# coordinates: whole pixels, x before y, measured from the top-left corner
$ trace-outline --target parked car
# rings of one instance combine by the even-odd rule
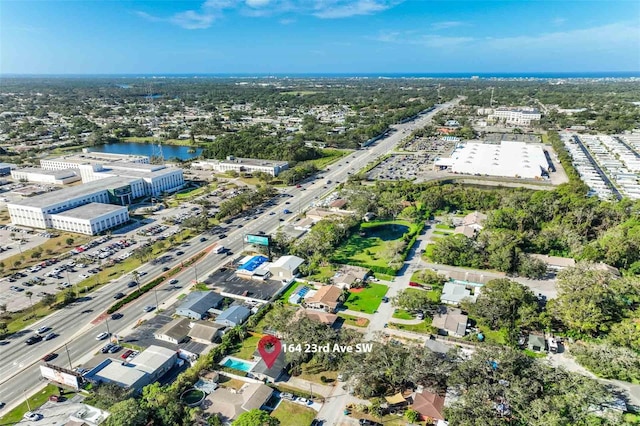
[[[422,285],[416,282],[409,282],[409,286],[414,287],[422,287]]]
[[[294,395],[290,393],[284,392],[279,394],[282,399],[293,400],[295,399]]]
[[[108,353],[115,353],[121,350],[122,348],[122,346],[118,345],[113,345],[108,351]]]
[[[42,359],[42,361],[48,362],[49,361],[56,358],[58,355],[55,353],[48,353],[50,354],[46,354]]]
[[[115,345],[112,343],[108,343],[108,344],[102,347],[101,349],[101,353],[106,353]]]
[[[26,420],[32,421],[36,421],[40,420],[41,416],[41,414],[30,411],[28,411],[23,415],[23,419]]]
[[[101,332],[103,333],[99,333],[95,338],[97,340],[103,340],[109,337],[109,334],[105,332]]]

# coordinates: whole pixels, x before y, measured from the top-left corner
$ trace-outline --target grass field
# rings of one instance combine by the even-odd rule
[[[415,316],[408,311],[403,309],[396,309],[392,317],[398,319],[406,320],[410,320],[415,318]]]
[[[412,332],[424,334],[434,334],[438,331],[430,325],[432,320],[433,319],[429,318],[417,324],[400,324],[391,322],[387,325],[391,328]]]
[[[322,266],[318,268],[319,270],[318,272],[307,277],[309,280],[314,281],[324,282],[329,279],[333,277],[337,268],[332,265],[327,266]]]
[[[436,224],[435,227],[436,229],[445,230],[449,231],[454,229],[454,227],[450,226],[449,226],[445,224],[439,223],[441,224]]]
[[[283,400],[273,412],[271,415],[279,420],[281,426],[309,426],[315,417],[317,413],[312,409],[293,402]]]
[[[328,385],[326,384],[333,382],[337,379],[338,371],[329,371],[325,370],[322,366],[316,363],[312,359],[310,362],[302,364],[302,373],[298,377],[304,380],[307,380],[320,384]],[[321,377],[323,376],[330,381],[328,382],[322,382]]]
[[[369,319],[355,316],[342,313],[338,313],[339,317],[344,319],[344,323],[348,325],[352,325],[353,326],[366,328],[369,324]]]
[[[381,284],[370,283],[366,288],[359,292],[351,292],[345,303],[343,304],[345,308],[350,310],[372,314],[376,311],[380,304],[382,297],[386,294],[388,287]]]
[[[290,284],[288,288],[283,292],[277,300],[282,302],[286,304],[288,304],[288,300],[289,298],[298,287],[303,284],[299,282],[295,281],[294,282]]]
[[[388,267],[391,260],[386,252],[389,242],[399,240],[406,234],[417,230],[417,225],[401,220],[394,221],[370,222],[361,224],[360,232],[365,232],[364,237],[358,233],[354,233],[342,246],[337,249],[333,257],[337,262],[344,263],[355,262],[373,266]]]
[[[258,342],[262,336],[254,335],[250,335],[250,336],[240,343],[241,344],[236,345],[230,355],[247,360],[251,360],[252,356],[255,351],[257,347]]]
[[[125,142],[146,143],[157,143],[161,141],[157,138],[151,137],[126,137],[121,139]],[[186,140],[178,139],[168,139],[162,141],[162,144],[167,145],[191,146],[193,145],[190,139],[184,139]]]
[[[50,395],[58,394],[58,389],[56,386],[49,384],[45,388],[28,398],[29,403],[32,410],[35,410],[45,403],[48,399]],[[11,425],[21,421],[24,414],[29,410],[26,402],[22,402],[22,403],[4,416],[0,418],[0,425]],[[70,398],[74,395],[70,394],[66,397]]]
[[[330,149],[321,149],[322,157],[321,158],[306,161],[303,163],[308,164],[313,164],[320,170],[324,169],[329,165],[337,161],[352,151],[348,150]]]

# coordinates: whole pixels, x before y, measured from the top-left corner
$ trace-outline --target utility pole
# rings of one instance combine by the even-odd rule
[[[159,302],[157,294],[157,289],[158,288],[154,287],[154,294],[155,296],[157,309],[159,309]]]
[[[108,320],[109,319],[105,318],[105,323],[107,331],[107,332],[109,335],[110,337],[111,335],[110,330],[108,324]]]
[[[69,369],[72,369],[72,364],[69,351],[66,343],[64,344],[65,348],[68,358],[69,365]]]
[[[193,265],[195,276],[195,282],[197,285],[198,281],[197,266],[194,262],[194,267]]]

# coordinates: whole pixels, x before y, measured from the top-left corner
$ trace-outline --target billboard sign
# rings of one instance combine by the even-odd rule
[[[259,235],[247,234],[244,239],[245,243],[252,244],[256,245],[269,246],[270,241],[268,236]]]
[[[78,378],[76,375],[71,374],[55,369],[50,366],[40,365],[41,376],[53,382],[65,385],[71,387],[75,389],[79,389]]]

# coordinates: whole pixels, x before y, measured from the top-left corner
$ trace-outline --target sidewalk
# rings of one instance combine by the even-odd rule
[[[350,310],[346,309],[348,310],[341,310],[337,312],[337,314],[342,313],[353,316],[361,317],[363,318],[370,319],[374,316],[371,314],[369,314],[357,311]]]

